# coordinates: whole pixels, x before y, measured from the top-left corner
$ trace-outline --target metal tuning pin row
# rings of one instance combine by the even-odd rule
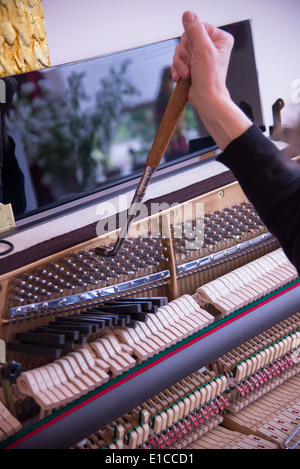
[[[121,273],[133,276],[137,272],[146,273],[146,271],[159,271],[160,269],[161,262],[167,262],[168,260],[166,253],[167,249],[162,242],[163,240],[159,232],[155,238],[138,237],[125,240],[118,254],[110,258],[104,258],[98,257],[96,262],[101,262],[110,269],[115,270],[119,270]],[[102,245],[101,247],[110,248],[106,245]]]
[[[262,222],[254,210],[251,204],[245,202],[232,207],[210,213],[206,213],[204,217],[199,217],[192,220],[181,221],[175,225],[171,225],[174,250],[175,250],[177,263],[180,264],[218,252],[249,239],[256,237],[267,231]]]
[[[187,254],[191,250],[199,249],[202,248],[204,241],[204,221],[203,217],[199,217],[194,219],[189,219],[185,221],[181,221],[176,224],[171,224],[171,231],[173,242],[175,252]]]
[[[13,281],[10,287],[10,307],[22,306],[78,293],[106,287],[113,284],[117,284],[137,277],[160,271],[162,262],[167,262],[166,252],[167,248],[164,246],[162,236],[158,233],[156,238],[145,238],[139,237],[126,240],[118,255],[110,259],[95,255],[93,250],[84,249],[78,252],[72,252],[34,269],[29,273],[23,273]]]

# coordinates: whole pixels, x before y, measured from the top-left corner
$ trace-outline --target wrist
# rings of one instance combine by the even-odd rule
[[[219,95],[214,94],[210,96],[206,95],[204,99],[194,105],[204,125],[209,133],[221,150],[224,150],[230,142],[234,140],[244,133],[253,123],[244,113],[232,100],[227,90]]]

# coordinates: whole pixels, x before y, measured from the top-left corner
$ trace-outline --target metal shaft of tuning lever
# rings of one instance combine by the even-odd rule
[[[171,96],[147,158],[145,163],[144,172],[139,183],[129,208],[126,222],[119,232],[119,235],[113,249],[100,248],[100,247],[95,248],[95,253],[107,257],[112,257],[117,254],[127,236],[131,224],[137,213],[151,179],[155,171],[159,165],[170,141],[180,117],[187,102],[190,85],[190,79],[180,79],[175,88]]]

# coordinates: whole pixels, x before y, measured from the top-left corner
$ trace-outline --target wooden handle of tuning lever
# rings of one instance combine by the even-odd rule
[[[187,102],[190,85],[190,79],[180,79],[176,85],[174,90],[171,96],[154,140],[146,161],[146,165],[155,169],[158,167],[170,141],[179,119]]]

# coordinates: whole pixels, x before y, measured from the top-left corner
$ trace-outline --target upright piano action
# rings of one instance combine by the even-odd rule
[[[296,431],[300,422],[299,369],[300,325],[299,298],[300,285],[296,271],[260,220],[238,185],[234,182],[152,216],[134,223],[117,257],[105,258],[95,255],[95,247],[113,245],[119,231],[76,245],[1,275],[1,309],[2,379],[0,436],[2,448],[179,448],[284,448],[290,435],[296,441]]]

